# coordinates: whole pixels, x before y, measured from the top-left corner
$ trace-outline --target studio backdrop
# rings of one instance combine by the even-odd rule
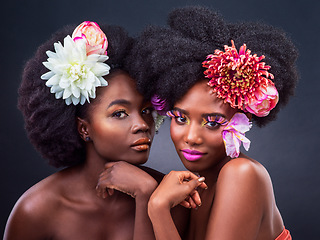
[[[282,214],[286,228],[290,229],[294,240],[319,240],[320,229],[317,225],[320,221],[320,159],[319,155],[320,143],[320,110],[319,103],[320,79],[319,74],[320,2],[308,0],[301,1],[279,0],[260,1],[248,0],[193,0],[164,0],[160,1],[144,0],[125,0],[121,1],[101,0],[84,1],[80,0],[63,0],[47,1],[33,0],[25,1],[11,0],[3,3],[0,10],[1,22],[1,50],[0,67],[1,71],[0,118],[0,186],[1,191],[0,206],[0,227],[2,235],[11,210],[17,200],[30,186],[58,170],[48,166],[46,161],[33,148],[26,136],[22,116],[17,107],[17,93],[24,64],[34,53],[37,47],[49,38],[52,33],[67,24],[78,24],[86,20],[124,26],[131,36],[135,36],[147,26],[151,24],[166,25],[166,15],[174,8],[189,5],[200,5],[209,7],[218,11],[229,21],[260,21],[284,29],[298,47],[300,54],[298,61],[300,78],[295,95],[287,106],[280,113],[276,121],[261,129],[257,127],[246,135],[252,141],[248,155],[262,163],[270,173],[273,182],[277,204]],[[166,119],[155,138],[147,165],[167,174],[170,170],[179,170],[184,169],[175,151],[169,135],[170,120]]]

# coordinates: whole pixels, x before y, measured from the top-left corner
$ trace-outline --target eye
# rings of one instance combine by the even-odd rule
[[[214,128],[218,126],[219,125],[221,125],[215,121],[205,121],[207,122],[203,124],[209,128]]]
[[[154,109],[153,107],[148,107],[144,109],[143,109],[141,113],[144,114],[148,115],[146,114],[153,114],[151,113],[155,110]]]
[[[176,123],[181,124],[179,125],[185,124],[189,124],[190,122],[187,116],[184,114],[176,110],[172,110],[168,112],[167,111],[167,115],[170,117],[175,119]]]
[[[188,123],[188,120],[186,116],[178,116],[176,117],[175,118],[176,122],[181,124]]]
[[[118,118],[120,119],[127,118],[125,117],[129,116],[127,112],[125,111],[127,110],[120,109],[122,110],[118,110],[112,113],[112,117]]]
[[[202,127],[203,126],[205,126],[210,129],[214,129],[220,127],[221,125],[225,125],[229,122],[226,119],[221,116],[207,116],[207,117],[203,119]]]

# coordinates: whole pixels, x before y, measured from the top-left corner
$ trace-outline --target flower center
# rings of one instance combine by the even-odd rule
[[[68,72],[69,75],[73,82],[76,81],[80,81],[84,78],[86,78],[89,68],[84,65],[82,65],[78,63],[73,63],[75,64],[71,64],[67,72]]]

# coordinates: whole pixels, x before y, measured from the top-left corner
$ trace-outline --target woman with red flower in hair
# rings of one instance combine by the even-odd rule
[[[137,81],[138,88],[144,94],[153,98],[155,108],[161,113],[166,111],[171,120],[170,135],[181,161],[189,171],[173,171],[167,174],[149,199],[148,211],[157,239],[216,239],[220,240],[233,239],[282,240],[291,238],[289,231],[285,229],[284,223],[276,204],[271,179],[263,165],[240,151],[241,142],[247,151],[251,142],[244,134],[251,129],[253,123],[261,127],[275,118],[280,108],[284,106],[293,93],[298,76],[296,66],[297,50],[284,32],[269,25],[254,23],[227,23],[216,13],[208,9],[199,7],[188,7],[172,11],[168,19],[169,27],[148,27],[141,35],[133,49],[130,70],[140,66],[140,72],[133,75]],[[183,235],[179,234],[171,218],[170,209],[179,204],[192,209],[188,230]]]

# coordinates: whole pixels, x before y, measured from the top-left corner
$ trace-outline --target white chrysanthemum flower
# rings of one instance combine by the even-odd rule
[[[86,49],[86,40],[79,40],[74,42],[70,36],[64,37],[64,46],[59,42],[54,44],[55,52],[47,51],[46,53],[48,57],[47,62],[43,62],[44,66],[50,70],[50,71],[42,75],[40,79],[47,80],[46,86],[50,87],[50,92],[55,94],[56,99],[64,98],[67,105],[73,104],[76,105],[80,102],[83,106],[86,100],[90,102],[89,98],[95,98],[96,87],[103,86],[107,86],[108,82],[102,77],[109,74],[110,66],[104,63],[108,59],[108,55],[102,55],[94,54],[87,56]]]

